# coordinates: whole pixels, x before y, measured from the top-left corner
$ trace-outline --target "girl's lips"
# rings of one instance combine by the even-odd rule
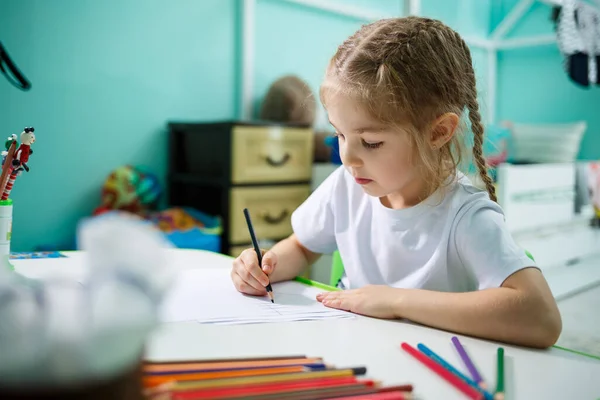
[[[355,178],[355,180],[358,184],[363,185],[367,184],[373,181],[371,179],[359,178]]]

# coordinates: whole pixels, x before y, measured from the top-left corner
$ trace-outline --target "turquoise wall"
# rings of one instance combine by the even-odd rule
[[[0,76],[0,135],[19,134],[25,126],[35,126],[37,139],[30,161],[31,172],[18,177],[11,197],[14,201],[13,251],[25,251],[42,244],[67,244],[72,240],[77,220],[90,214],[100,201],[100,186],[110,170],[123,164],[147,165],[164,178],[166,158],[165,122],[173,117],[192,120],[233,118],[236,112],[235,31],[236,4],[234,0],[129,0],[125,1],[69,0],[1,0],[0,5],[0,38],[19,67],[33,83],[30,92],[20,92]]]

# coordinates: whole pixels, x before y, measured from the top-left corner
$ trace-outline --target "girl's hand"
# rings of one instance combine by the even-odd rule
[[[262,260],[262,269],[258,263],[258,259],[254,249],[246,249],[234,260],[231,275],[232,280],[237,290],[243,293],[253,295],[262,296],[268,294],[265,288],[269,283],[269,279],[268,275],[272,274],[277,265],[277,255],[271,251],[264,252],[262,249],[261,251],[263,255]]]
[[[358,289],[321,293],[317,295],[317,300],[328,307],[349,311],[355,313],[378,318],[391,319],[398,318],[398,305],[402,298],[402,289],[393,288],[385,285],[369,285]]]

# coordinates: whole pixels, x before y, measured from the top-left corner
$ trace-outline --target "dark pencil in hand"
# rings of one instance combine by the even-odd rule
[[[257,241],[254,231],[249,212],[247,208],[244,208],[243,212],[247,223],[248,228],[255,251],[257,255],[259,265],[262,269],[262,254]],[[274,303],[274,297],[272,289],[270,282],[266,286],[267,293],[272,303]]]

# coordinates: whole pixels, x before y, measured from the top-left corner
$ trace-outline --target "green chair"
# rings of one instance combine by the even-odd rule
[[[344,273],[344,268],[342,260],[339,251],[335,251],[332,256],[333,256],[331,271],[330,278],[330,286],[337,287],[338,282],[342,277]]]

